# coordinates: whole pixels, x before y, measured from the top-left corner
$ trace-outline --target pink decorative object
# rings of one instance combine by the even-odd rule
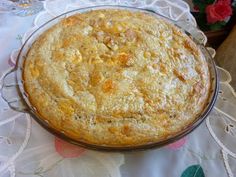
[[[231,4],[229,0],[219,0],[214,4],[209,5],[206,7],[207,21],[210,25],[211,24],[215,23],[219,21],[223,21],[227,18],[232,15],[232,11]]]
[[[169,149],[176,150],[180,148],[186,143],[187,139],[187,137],[185,137],[179,140],[174,143],[167,145],[168,150]]]
[[[81,148],[75,145],[71,144],[68,143],[60,139],[55,137],[55,148],[56,150],[62,157],[67,158],[75,158],[81,156],[86,150],[83,148]]]

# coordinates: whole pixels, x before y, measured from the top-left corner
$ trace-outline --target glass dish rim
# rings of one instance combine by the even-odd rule
[[[37,35],[37,32],[44,27],[48,25],[51,27],[49,22],[59,19],[63,19],[63,16],[67,17],[68,14],[74,15],[74,12],[79,13],[84,10],[87,11],[91,10],[104,9],[120,9],[135,10],[150,13],[154,15],[159,16],[169,21],[174,22],[178,22],[161,15],[158,13],[151,9],[139,8],[130,6],[110,5],[100,5],[98,6],[93,6],[75,9],[64,13],[53,18],[36,29],[26,40],[22,46],[19,53],[17,57],[17,61],[15,69],[16,73],[16,80],[19,91],[20,96],[25,104],[26,104],[27,110],[26,112],[31,114],[32,117],[43,127],[51,133],[60,138],[68,142],[85,148],[102,151],[107,151],[118,152],[125,151],[144,150],[154,148],[162,147],[169,144],[174,142],[180,139],[188,134],[198,127],[205,119],[208,115],[212,109],[214,105],[216,100],[219,87],[218,82],[218,76],[215,64],[212,58],[208,52],[204,45],[200,44],[204,49],[207,53],[203,55],[205,56],[207,54],[210,59],[211,57],[211,64],[214,70],[214,75],[215,83],[213,87],[213,92],[209,101],[206,107],[200,116],[196,117],[196,119],[187,126],[177,133],[177,134],[167,138],[160,141],[139,145],[123,146],[108,146],[92,144],[76,140],[70,137],[55,129],[47,123],[44,119],[40,118],[41,117],[36,111],[30,103],[24,89],[22,90],[23,87],[19,87],[24,81],[21,79],[22,75],[22,61],[25,56],[21,56],[22,52],[24,49],[27,43],[32,37],[33,35]],[[209,67],[209,62],[207,62]],[[192,34],[187,34],[190,35]]]

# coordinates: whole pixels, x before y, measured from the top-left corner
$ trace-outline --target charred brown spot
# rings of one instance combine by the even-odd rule
[[[191,42],[193,41],[191,41],[187,39],[187,40],[184,41],[184,47],[189,50],[195,55],[199,54],[198,53],[198,51],[194,44]]]
[[[62,22],[63,25],[66,26],[72,26],[80,22],[81,21],[83,20],[81,19],[77,16],[72,16],[72,17],[64,19]]]
[[[93,72],[90,77],[90,82],[92,86],[95,86],[101,82],[103,78],[102,74],[99,72]]]
[[[162,63],[160,63],[160,71],[163,73],[167,73],[167,69],[165,65]]]
[[[132,60],[130,55],[126,53],[120,53],[118,57],[118,60],[122,66],[131,66],[132,64]]]
[[[183,74],[178,71],[177,71],[175,68],[173,72],[177,78],[183,82],[186,82],[186,79]]]
[[[117,128],[115,127],[109,127],[108,130],[110,133],[115,134],[117,132]]]
[[[125,136],[130,136],[132,130],[130,126],[128,125],[124,125],[122,130],[122,134],[127,135]]]
[[[103,84],[102,88],[103,92],[107,93],[112,92],[115,90],[115,84],[112,80],[108,79],[110,80],[106,80]]]
[[[162,109],[157,109],[157,113],[160,114],[166,113],[166,110]]]

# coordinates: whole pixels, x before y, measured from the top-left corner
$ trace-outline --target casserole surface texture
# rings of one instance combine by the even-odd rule
[[[196,44],[182,31],[170,23],[162,19],[143,12],[110,9],[108,10],[96,10],[74,15],[64,19],[43,33],[33,44],[26,57],[23,70],[24,86],[31,104],[36,108],[42,119],[48,122],[50,126],[72,138],[84,142],[98,145],[113,146],[129,146],[146,144],[159,141],[171,137],[191,124],[201,113],[208,101],[210,86],[210,77],[207,62]]]

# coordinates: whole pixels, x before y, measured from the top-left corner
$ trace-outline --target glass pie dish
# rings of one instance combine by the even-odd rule
[[[208,51],[204,46],[204,36],[201,31],[200,31],[185,21],[175,21],[166,18],[158,14],[154,11],[150,9],[143,9],[131,7],[117,6],[97,6],[95,7],[83,8],[74,10],[63,14],[58,16],[44,24],[35,31],[29,37],[25,42],[22,47],[17,58],[17,63],[15,68],[11,71],[5,75],[3,83],[2,92],[2,96],[8,103],[10,107],[14,110],[28,113],[41,125],[51,133],[71,143],[87,148],[96,150],[113,151],[121,151],[138,150],[142,150],[157,147],[161,147],[170,143],[172,143],[183,137],[192,131],[203,122],[212,109],[216,100],[218,91],[218,80],[217,75],[216,68],[215,64]],[[122,146],[114,146],[100,145],[88,143],[77,140],[54,128],[45,120],[41,116],[35,107],[31,103],[27,94],[24,87],[23,72],[24,67],[24,63],[27,54],[33,43],[37,40],[40,35],[63,19],[70,16],[78,13],[82,13],[93,10],[97,10],[98,9],[125,9],[131,11],[138,11],[147,13],[157,17],[165,19],[179,28],[189,36],[195,43],[201,51],[207,61],[210,74],[211,84],[210,93],[208,101],[205,107],[197,118],[195,118],[193,122],[182,130],[177,133],[173,135],[169,136],[163,140],[158,141],[140,145]]]

